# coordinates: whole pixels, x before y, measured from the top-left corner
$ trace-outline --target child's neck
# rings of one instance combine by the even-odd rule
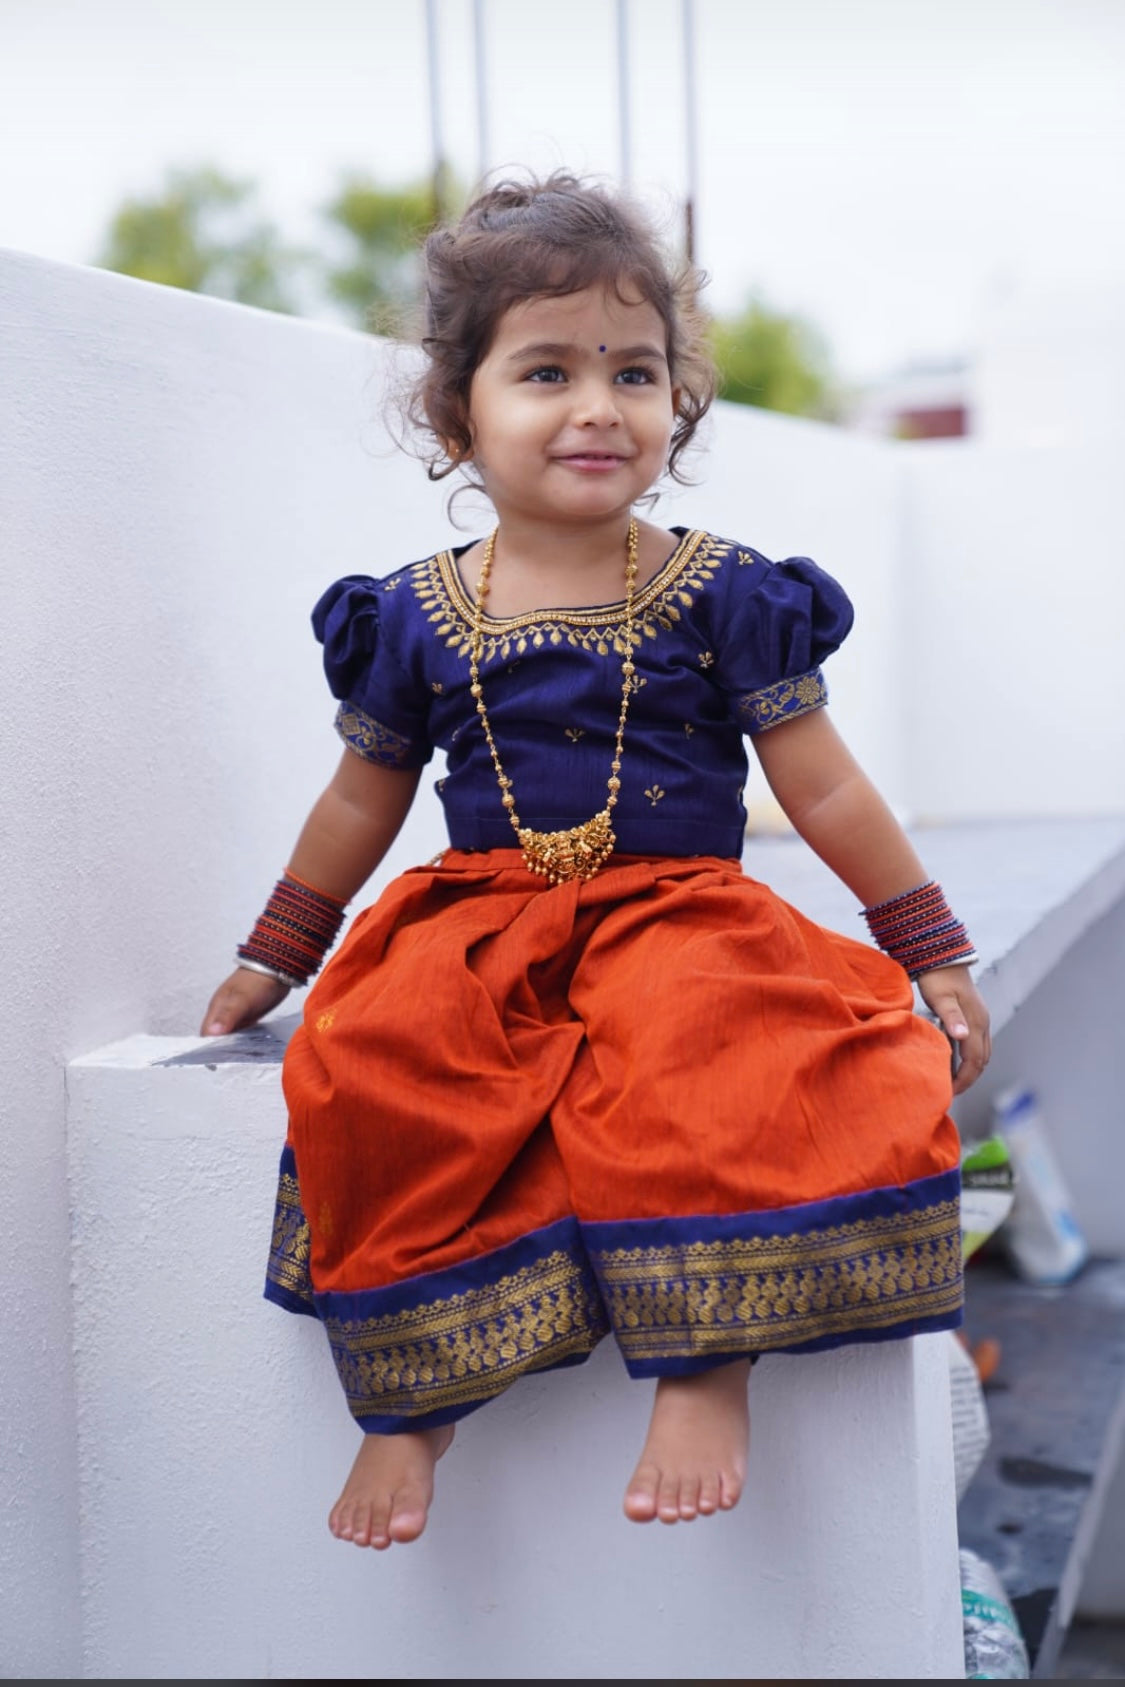
[[[501,517],[488,592],[487,613],[492,619],[506,619],[550,608],[579,608],[619,602],[624,600],[628,517],[601,524],[559,524],[546,529],[541,524],[521,522],[518,517]],[[675,535],[647,523],[640,523],[637,586],[643,586],[660,570],[677,541]],[[475,594],[484,542],[471,547],[460,560],[462,579],[471,597]]]

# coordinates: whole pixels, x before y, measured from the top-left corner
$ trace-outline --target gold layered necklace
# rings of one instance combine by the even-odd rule
[[[635,588],[638,564],[638,529],[636,519],[630,518],[627,538],[625,616],[622,638],[625,650],[622,666],[622,697],[604,809],[590,819],[568,830],[542,833],[521,825],[510,778],[505,774],[487,714],[480,677],[484,616],[498,529],[493,530],[486,541],[476,593],[470,649],[470,687],[498,781],[502,801],[529,870],[553,885],[566,881],[592,879],[605,864],[617,843],[610,819],[619,797],[624,734],[635,671],[633,621]]]

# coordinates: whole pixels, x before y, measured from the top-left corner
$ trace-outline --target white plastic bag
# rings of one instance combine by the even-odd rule
[[[948,1332],[956,1498],[959,1503],[982,1461],[989,1444],[991,1432],[986,1401],[976,1363],[955,1332]]]

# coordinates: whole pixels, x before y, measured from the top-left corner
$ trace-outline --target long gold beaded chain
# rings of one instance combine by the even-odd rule
[[[588,821],[567,830],[541,833],[522,826],[517,812],[511,779],[505,775],[487,714],[480,677],[480,663],[483,646],[483,621],[498,528],[493,530],[486,541],[476,593],[470,651],[470,687],[499,784],[502,802],[518,839],[527,868],[553,885],[566,881],[591,879],[605,865],[617,843],[610,818],[619,798],[624,734],[635,672],[633,623],[635,586],[638,566],[638,527],[635,518],[630,518],[627,540],[625,616],[623,636],[625,655],[622,664],[622,697],[604,809]]]

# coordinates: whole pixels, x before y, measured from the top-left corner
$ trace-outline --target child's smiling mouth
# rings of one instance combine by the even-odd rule
[[[561,454],[553,459],[557,463],[583,471],[596,472],[603,472],[611,470],[625,463],[627,459],[620,454],[603,452],[585,451]]]

